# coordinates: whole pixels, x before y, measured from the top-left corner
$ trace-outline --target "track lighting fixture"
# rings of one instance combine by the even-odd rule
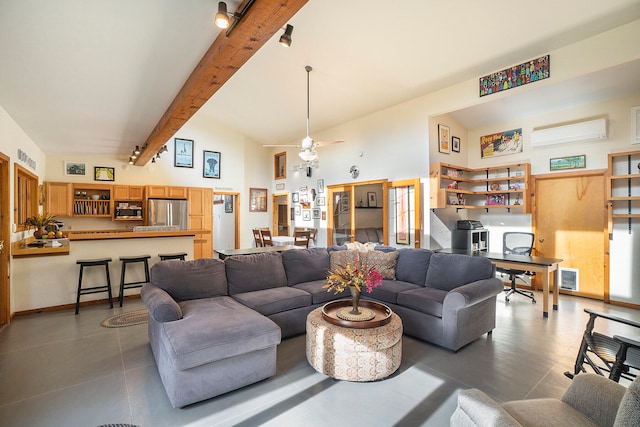
[[[289,24],[288,23],[284,29],[284,33],[280,36],[279,42],[282,46],[286,47],[290,47],[292,42],[292,32],[294,28],[292,25]]]
[[[136,160],[132,157],[130,157],[128,163],[132,165],[134,164],[134,160]]]
[[[136,158],[137,160],[137,155],[135,151],[135,149],[132,153],[131,158],[135,160]]]
[[[168,152],[168,150],[167,145],[164,145],[159,151],[160,153],[164,153]]]
[[[140,149],[138,145],[136,145],[134,152],[134,153],[136,156],[140,154],[141,153]]]
[[[228,28],[230,24],[229,17],[227,10],[227,6],[225,2],[218,2],[218,10],[214,17],[214,21],[215,25],[219,28],[224,29]]]

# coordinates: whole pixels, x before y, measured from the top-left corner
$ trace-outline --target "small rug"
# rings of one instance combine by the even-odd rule
[[[108,318],[101,322],[101,326],[109,328],[118,328],[125,327],[142,324],[148,322],[148,312],[146,309],[134,310],[136,311],[127,312],[112,316]]]

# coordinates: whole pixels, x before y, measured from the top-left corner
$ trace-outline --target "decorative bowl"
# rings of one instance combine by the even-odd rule
[[[100,195],[95,194],[90,197],[94,200],[98,200],[100,199]]]

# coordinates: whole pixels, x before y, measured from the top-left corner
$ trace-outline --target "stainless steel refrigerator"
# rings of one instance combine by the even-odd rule
[[[181,199],[148,199],[147,217],[149,226],[170,226],[177,227],[177,229],[184,230],[188,229],[188,201]]]

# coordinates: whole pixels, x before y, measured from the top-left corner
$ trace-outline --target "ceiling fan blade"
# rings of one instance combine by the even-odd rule
[[[338,139],[340,140],[328,141],[322,141],[316,142],[314,143],[318,146],[324,146],[338,143],[342,143],[345,141],[342,139]]]

